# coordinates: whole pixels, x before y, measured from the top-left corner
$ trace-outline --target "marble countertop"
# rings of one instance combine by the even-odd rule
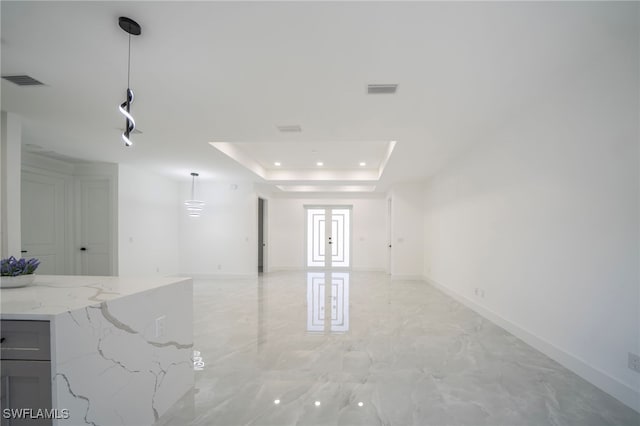
[[[57,276],[37,275],[33,283],[25,287],[0,289],[0,319],[49,320],[59,314],[127,296],[190,280],[190,278],[178,277],[116,277],[94,276]]]

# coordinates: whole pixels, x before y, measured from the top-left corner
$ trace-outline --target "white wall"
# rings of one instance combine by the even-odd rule
[[[394,186],[390,192],[392,216],[391,231],[392,250],[391,267],[391,273],[396,278],[421,279],[423,272],[423,251],[424,247],[423,234],[423,183],[405,183]]]
[[[305,268],[306,251],[305,244],[306,222],[304,205],[352,205],[352,270],[367,270],[386,271],[388,262],[386,229],[387,223],[387,213],[386,200],[382,198],[364,198],[352,199],[348,198],[332,199],[308,198],[271,198],[268,202],[268,259],[270,271],[283,270],[295,270]]]
[[[197,182],[196,197],[206,203],[203,215],[197,219],[188,217],[182,203],[190,197],[191,183],[180,185],[180,208],[178,217],[180,262],[181,273],[191,276],[201,277],[217,275],[228,276],[244,276],[257,274],[257,196],[251,183]]]
[[[639,209],[638,58],[636,39],[634,52],[610,52],[582,73],[554,88],[555,92],[534,107],[515,112],[491,138],[480,138],[474,150],[428,181],[425,193],[425,275],[444,289],[626,403],[639,409],[640,375],[627,367],[627,352],[640,353]],[[485,298],[475,296],[475,287],[484,290]]]
[[[163,177],[142,171],[132,166],[120,164],[118,170],[118,251],[120,276],[131,276],[174,275],[179,273],[179,260],[178,249],[179,245],[178,230],[180,204],[178,183]]]

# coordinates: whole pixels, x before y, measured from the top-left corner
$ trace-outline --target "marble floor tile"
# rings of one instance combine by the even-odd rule
[[[640,425],[640,415],[515,337],[424,282],[412,281],[392,281],[387,274],[358,272],[309,275],[303,272],[268,273],[256,279],[194,281],[194,348],[200,352],[205,366],[196,375],[196,387],[162,418],[156,425],[467,425],[594,425]]]

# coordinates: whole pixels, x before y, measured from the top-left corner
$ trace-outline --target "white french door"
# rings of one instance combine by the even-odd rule
[[[307,230],[306,247],[307,253],[306,266],[310,268],[349,268],[351,264],[351,206],[306,206],[306,222]]]

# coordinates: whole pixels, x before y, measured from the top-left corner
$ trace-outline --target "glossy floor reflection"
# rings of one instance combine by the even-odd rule
[[[640,425],[640,415],[524,343],[424,282],[392,281],[383,273],[313,274],[288,272],[267,274],[255,280],[204,280],[194,282],[194,342],[204,365],[196,374],[196,389],[158,421],[158,425],[562,425]]]

